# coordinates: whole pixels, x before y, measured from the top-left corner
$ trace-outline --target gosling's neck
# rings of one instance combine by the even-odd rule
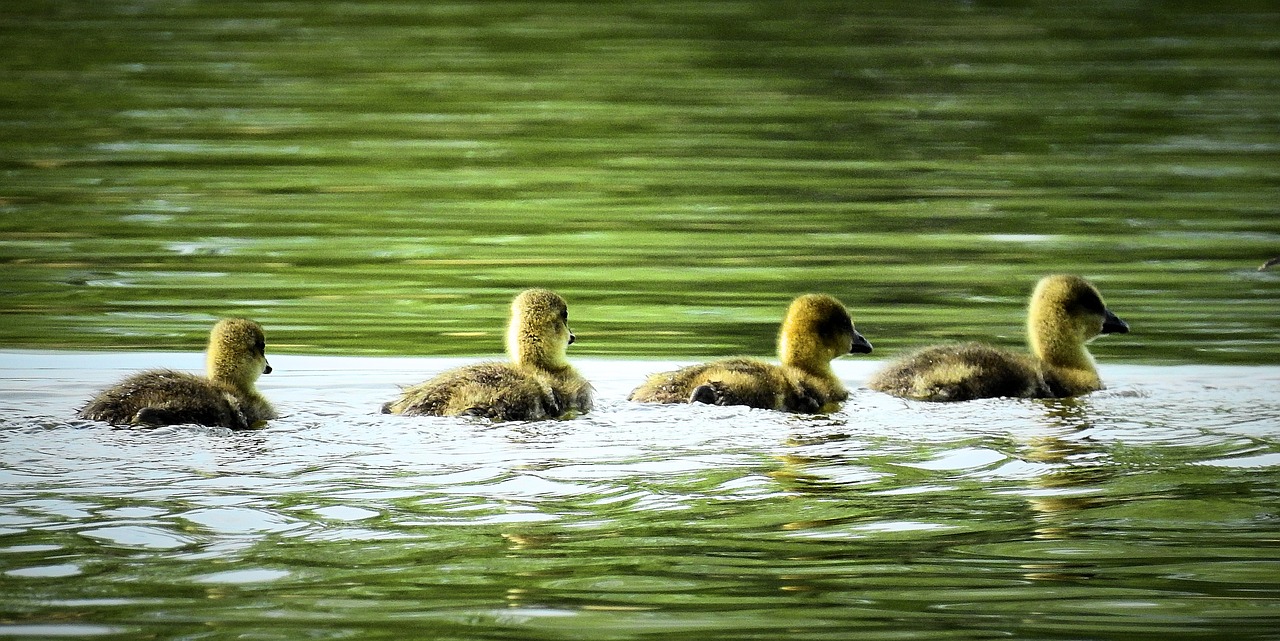
[[[834,372],[831,366],[831,358],[820,349],[816,342],[792,340],[788,334],[784,334],[779,338],[778,353],[778,358],[783,367],[795,368],[813,374],[823,376],[834,376]]]
[[[517,366],[556,373],[571,369],[562,350],[557,349],[553,346],[548,344],[537,336],[523,334],[516,327],[509,333],[506,346],[508,355]]]
[[[1071,395],[1103,388],[1096,368],[1096,364],[1083,339],[1064,328],[1050,322],[1028,319],[1028,337],[1032,353],[1042,365],[1047,376],[1052,375]]]
[[[246,376],[244,370],[229,359],[211,349],[206,359],[206,375],[213,382],[232,387],[247,394],[257,394],[254,385],[257,376],[250,375]]]

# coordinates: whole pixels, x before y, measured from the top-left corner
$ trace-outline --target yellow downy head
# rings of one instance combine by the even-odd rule
[[[211,332],[206,357],[207,375],[211,380],[228,384],[241,389],[249,390],[261,374],[266,374],[272,371],[265,355],[265,339],[263,329],[257,322],[247,319],[233,318],[219,321]]]
[[[830,369],[830,361],[839,356],[851,353],[870,353],[873,347],[862,335],[855,330],[850,316],[843,304],[832,296],[821,294],[809,294],[798,297],[791,304],[781,327],[778,343],[778,356],[782,364],[812,371],[825,371]]]
[[[506,343],[507,353],[516,364],[552,370],[557,370],[569,367],[565,354],[568,345],[574,342],[575,338],[568,326],[567,302],[555,292],[543,289],[528,289],[516,296],[512,303]]]
[[[1031,297],[1028,313],[1027,332],[1031,350],[1035,356],[1051,367],[1095,370],[1094,360],[1085,347],[1087,342],[1103,333],[1126,333],[1129,326],[1107,309],[1098,290],[1085,279],[1071,275],[1053,275],[1044,278],[1038,283]]]

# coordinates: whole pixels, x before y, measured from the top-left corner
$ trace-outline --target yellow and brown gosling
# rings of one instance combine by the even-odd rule
[[[114,424],[151,425],[195,424],[241,429],[250,428],[277,416],[272,406],[254,387],[258,376],[272,372],[265,355],[265,338],[261,325],[251,320],[234,318],[219,321],[211,331],[206,358],[206,377],[169,370],[150,370],[133,375],[99,394],[78,412],[81,418],[104,421]]]
[[[414,415],[455,416],[461,415],[481,417],[497,421],[527,421],[557,418],[590,411],[593,406],[593,387],[566,361],[566,348],[576,340],[568,326],[567,304],[561,296],[546,289],[532,289],[521,292],[513,301],[505,346],[511,362],[490,362],[461,367],[446,371],[423,383],[404,389],[399,399],[383,404],[383,413]]]
[[[855,328],[848,311],[836,298],[822,294],[808,294],[792,301],[780,330],[777,347],[780,366],[749,358],[731,358],[654,374],[632,392],[629,399],[637,402],[670,403],[694,402],[721,405],[743,405],[756,408],[806,413],[834,412],[848,396],[848,391],[831,369],[831,361],[839,356],[852,353],[870,353],[873,347]]]
[[[997,397],[1050,398],[1075,396],[1104,388],[1086,343],[1101,334],[1129,332],[1128,325],[1107,309],[1098,290],[1085,279],[1071,275],[1054,275],[1042,278],[1032,293],[1028,310],[1027,333],[1031,354],[1018,353],[981,343],[943,345],[924,348],[891,363],[872,377],[868,384],[871,389],[910,399],[933,401],[956,401]]]

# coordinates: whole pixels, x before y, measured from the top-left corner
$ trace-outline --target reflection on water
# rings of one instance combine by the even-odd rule
[[[1094,279],[1135,333],[1105,345],[1115,362],[1276,364],[1280,356],[1275,304],[1280,273],[1254,269],[1279,248],[1275,52],[1280,16],[1269,3],[1241,0],[1207,3],[917,1],[536,2],[182,3],[7,1],[0,25],[0,293],[6,301],[0,344],[8,347],[195,349],[215,317],[237,314],[262,320],[276,349],[301,353],[470,355],[494,350],[512,293],[532,285],[558,289],[574,308],[579,353],[611,358],[768,352],[785,303],[804,291],[830,292],[851,306],[862,331],[887,355],[918,343],[984,337],[1017,345],[1025,296],[1046,273],[1077,272]]]
[[[260,431],[240,433],[208,428],[118,429],[70,418],[92,391],[143,365],[198,369],[200,354],[0,353],[0,579],[6,595],[0,634],[14,636],[235,638],[268,628],[290,637],[318,634],[398,639],[408,627],[451,637],[577,638],[799,636],[1134,638],[1147,635],[1272,637],[1280,598],[1275,555],[1279,406],[1272,392],[1280,381],[1276,368],[1102,366],[1110,389],[1074,400],[1032,401],[997,399],[947,405],[909,402],[857,388],[876,364],[852,359],[837,361],[837,373],[856,391],[841,413],[812,417],[737,408],[637,405],[622,399],[644,375],[679,362],[583,360],[580,368],[598,387],[601,409],[577,420],[498,425],[443,418],[386,416],[376,411],[396,386],[458,364],[458,359],[372,359],[279,355],[261,385],[285,415]]]
[[[1249,0],[1208,3],[844,2],[645,2],[65,3],[8,0],[0,24],[0,346],[153,352],[0,352],[0,637],[122,638],[443,638],[1206,638],[1273,639],[1280,624],[1277,500],[1278,272],[1255,269],[1280,248],[1275,7]],[[1036,279],[1058,271],[1089,276],[1134,331],[1093,344],[1110,389],[1077,400],[920,405],[858,389],[840,413],[812,418],[733,408],[640,406],[621,399],[643,375],[678,363],[615,359],[771,353],[780,316],[794,295],[814,290],[839,296],[882,358],[919,343],[978,338],[1019,345],[1025,299]],[[529,285],[563,292],[579,339],[569,353],[600,390],[600,409],[575,421],[501,425],[377,414],[399,384],[413,383],[460,361],[296,356],[306,354],[468,356],[499,351],[510,296]],[[256,433],[187,427],[118,429],[70,418],[93,391],[140,367],[202,368],[199,349],[215,319],[230,314],[262,320],[276,372],[260,382],[284,415]],[[875,363],[846,358],[837,371],[855,389]]]

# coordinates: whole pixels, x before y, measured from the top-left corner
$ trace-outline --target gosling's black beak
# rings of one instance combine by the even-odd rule
[[[866,338],[856,331],[854,331],[852,345],[850,351],[851,354],[858,353],[871,353],[873,349],[872,345]]]
[[[1129,333],[1129,327],[1126,322],[1120,319],[1109,310],[1105,310],[1104,321],[1100,333],[1104,334],[1119,333]]]
[[[568,344],[571,344],[570,345],[574,343],[576,339],[575,335],[570,331],[569,333]]]
[[[264,368],[262,373],[265,374],[269,374],[272,372],[272,368],[269,363],[268,363],[264,361]]]

